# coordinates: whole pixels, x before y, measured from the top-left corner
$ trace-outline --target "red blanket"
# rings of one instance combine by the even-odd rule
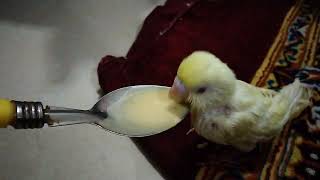
[[[185,56],[196,50],[206,50],[212,52],[225,62],[235,71],[237,78],[249,82],[263,61],[277,34],[290,7],[294,4],[294,0],[223,0],[168,0],[165,5],[156,7],[145,20],[142,28],[126,57],[114,57],[109,55],[103,58],[98,67],[99,82],[105,93],[124,86],[142,84],[155,84],[168,86],[172,84],[178,65]],[[195,144],[200,138],[194,134],[186,136],[186,133],[189,129],[189,118],[187,118],[176,127],[158,135],[142,138],[133,139],[152,163],[168,179],[193,179],[197,171],[195,149]]]

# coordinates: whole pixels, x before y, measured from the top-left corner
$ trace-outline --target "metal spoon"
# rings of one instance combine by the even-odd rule
[[[17,129],[22,129],[43,128],[46,123],[50,127],[54,127],[61,126],[87,123],[88,124],[93,124],[111,132],[121,135],[125,135],[131,137],[138,137],[147,136],[155,134],[160,133],[170,128],[162,129],[157,132],[151,132],[128,133],[123,129],[127,129],[124,127],[113,127],[102,122],[108,120],[107,108],[118,101],[122,98],[133,92],[138,90],[153,89],[159,89],[168,88],[170,87],[151,85],[139,85],[135,86],[130,86],[118,89],[111,92],[105,95],[89,110],[81,110],[61,107],[47,106],[45,108],[41,102],[32,102],[10,101],[15,106],[14,111],[13,119],[10,121],[10,125]],[[0,113],[0,121],[4,121],[1,118],[1,110]],[[3,108],[0,102],[0,109]],[[176,125],[177,124],[173,124],[172,127]]]

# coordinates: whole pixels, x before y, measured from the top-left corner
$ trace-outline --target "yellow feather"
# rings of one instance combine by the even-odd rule
[[[215,56],[207,52],[203,51],[196,51],[190,55],[185,58],[180,65],[177,74],[179,78],[183,83],[184,81],[184,85],[189,88],[192,88],[206,82],[208,80],[207,77],[211,77],[208,74],[207,70],[211,63],[215,60]]]

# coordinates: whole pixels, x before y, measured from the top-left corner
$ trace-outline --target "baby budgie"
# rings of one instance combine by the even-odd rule
[[[290,120],[298,116],[305,108],[311,104],[311,99],[313,92],[312,88],[307,87],[297,79],[292,83],[282,88],[279,92],[254,86],[243,81],[237,80],[233,71],[224,63],[211,53],[204,51],[196,51],[184,58],[179,67],[176,77],[170,91],[170,96],[177,101],[181,103],[183,101],[190,104],[191,110],[191,122],[192,126],[197,133],[210,141],[220,144],[230,145],[242,151],[248,152],[254,149],[258,142],[266,141],[271,139],[280,133],[286,123]]]

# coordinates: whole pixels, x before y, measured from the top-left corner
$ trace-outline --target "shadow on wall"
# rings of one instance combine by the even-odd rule
[[[2,0],[0,3],[0,23],[8,23],[18,28],[22,25],[23,27],[40,28],[48,28],[53,31],[53,36],[50,40],[48,50],[51,57],[48,64],[52,65],[45,70],[50,81],[63,81],[75,64],[85,60],[92,60],[98,63],[103,56],[109,53],[121,56],[125,55],[130,46],[134,40],[139,25],[143,21],[144,17],[147,13],[141,11],[141,9],[147,9],[151,10],[150,7],[154,6],[155,1],[160,3],[160,0],[146,0],[140,1],[125,0],[127,3],[116,1],[97,0],[93,1],[78,1],[66,0],[62,1],[50,0],[45,1],[41,0]],[[59,69],[59,73],[54,73],[58,71]]]

